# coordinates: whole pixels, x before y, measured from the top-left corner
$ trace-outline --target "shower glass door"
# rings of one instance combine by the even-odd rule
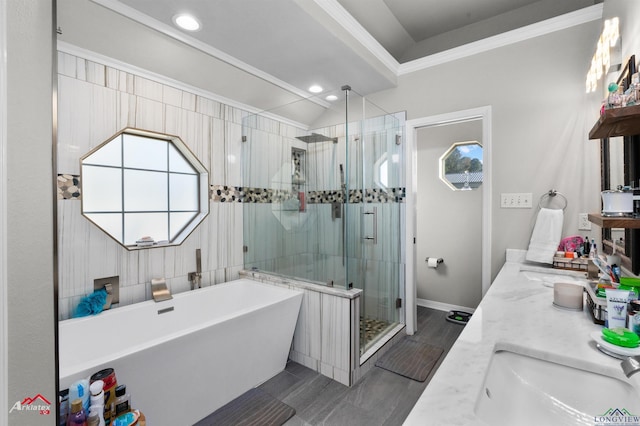
[[[354,287],[363,289],[360,306],[360,352],[364,353],[402,321],[401,314],[404,266],[401,262],[401,221],[405,198],[402,169],[403,157],[401,123],[398,117],[386,113],[356,93],[351,93],[349,101],[353,106],[354,117],[349,117],[347,155],[348,159],[349,193],[346,206],[348,231],[345,243],[348,268],[347,279]]]
[[[242,122],[243,149],[242,153],[243,185],[237,195],[243,201],[244,268],[256,268],[263,271],[345,289],[356,288],[364,290],[360,299],[360,339],[361,354],[387,332],[403,321],[398,300],[403,298],[404,267],[401,254],[401,229],[404,210],[403,155],[401,132],[404,124],[397,116],[388,114],[353,91],[336,90],[332,92],[339,98],[316,119],[317,126],[307,132],[269,118],[267,114],[246,115]],[[296,108],[295,102],[269,112],[276,115],[282,110]]]

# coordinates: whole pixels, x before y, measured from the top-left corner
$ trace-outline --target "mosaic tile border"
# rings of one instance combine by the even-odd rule
[[[220,185],[210,185],[209,194],[209,199],[214,202],[264,203],[282,203],[298,197],[298,191],[289,190]],[[406,188],[391,188],[389,192],[376,188],[364,190],[349,190],[349,203],[381,203],[404,202],[406,195]],[[58,174],[57,179],[57,200],[81,200],[80,175]],[[344,193],[339,190],[324,190],[320,191],[307,191],[305,201],[309,204],[329,204],[335,202],[344,202]]]
[[[77,200],[81,199],[80,184],[79,180],[79,175],[63,174],[58,174],[57,179],[57,200]]]
[[[297,198],[297,191],[270,189],[265,188],[239,187],[223,185],[210,185],[210,200],[217,202],[230,202],[253,203],[272,203],[283,202],[290,199]]]
[[[222,202],[265,203],[273,203],[284,202],[288,200],[297,198],[298,192],[293,190],[283,190],[263,188],[237,187],[218,185],[211,185],[210,199],[213,201]],[[376,188],[363,190],[353,190],[349,191],[349,203],[382,203],[403,202],[406,197],[406,188],[401,188],[392,188],[387,192]],[[329,204],[335,202],[344,202],[344,195],[342,191],[338,190],[324,190],[320,191],[307,191],[306,196],[307,204]]]

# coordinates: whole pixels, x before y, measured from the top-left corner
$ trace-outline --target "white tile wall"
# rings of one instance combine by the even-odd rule
[[[244,271],[244,276],[273,285],[296,289],[304,293],[294,335],[289,358],[347,386],[353,385],[352,378],[356,376],[356,371],[359,367],[359,299],[362,293],[329,288],[319,285],[306,283],[291,279],[283,279],[267,274]]]
[[[58,173],[79,174],[79,158],[127,126],[178,135],[210,172],[210,184],[242,186],[242,120],[248,113],[192,93],[65,53],[59,53],[59,94]],[[190,289],[186,274],[195,270],[195,250],[201,248],[204,286],[238,278],[243,265],[243,204],[210,202],[210,213],[203,222],[180,246],[132,251],[126,250],[83,217],[80,212],[81,202],[77,200],[59,200],[58,204],[59,238],[59,319],[69,318],[80,299],[93,291],[93,279],[117,275],[120,279],[120,306],[150,299],[150,279],[164,276],[173,294]],[[260,127],[273,133],[301,134],[301,130],[260,117]],[[264,133],[262,137],[276,147],[281,138]],[[268,172],[260,157],[256,155],[255,166]],[[284,148],[274,154],[273,165],[283,156]],[[270,253],[270,247],[264,245],[255,249]],[[266,226],[278,223],[272,215]],[[272,209],[267,204],[258,207]]]

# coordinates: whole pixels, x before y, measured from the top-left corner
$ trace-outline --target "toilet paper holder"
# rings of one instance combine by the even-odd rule
[[[444,262],[442,258],[433,258],[427,257],[425,260],[425,262],[430,263],[433,263],[434,259],[437,266],[443,263]],[[431,262],[430,261],[431,259]]]

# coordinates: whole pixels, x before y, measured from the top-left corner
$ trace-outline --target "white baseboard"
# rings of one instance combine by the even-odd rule
[[[454,310],[467,312],[471,313],[475,312],[475,308],[473,308],[444,303],[430,300],[417,298],[416,301],[417,305],[420,306],[439,310],[444,311],[450,311]]]

